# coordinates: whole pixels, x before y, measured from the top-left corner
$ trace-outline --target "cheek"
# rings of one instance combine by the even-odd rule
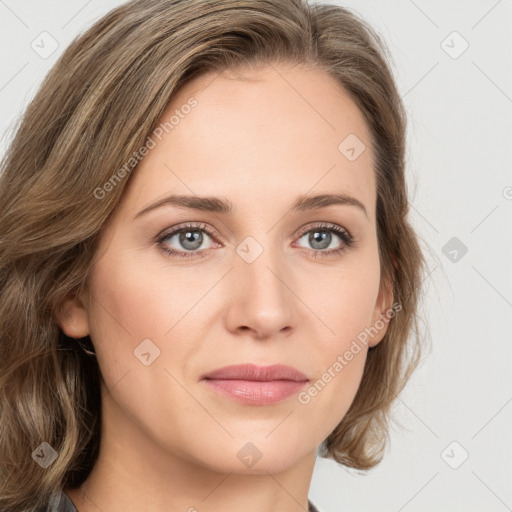
[[[144,426],[153,425],[157,431],[168,432],[174,428],[167,420],[174,415],[177,405],[184,414],[182,423],[190,429],[194,426],[187,423],[187,411],[192,414],[194,404],[173,378],[181,382],[182,378],[176,368],[180,368],[186,352],[190,350],[190,344],[182,343],[180,347],[173,343],[173,327],[189,310],[194,299],[192,291],[187,291],[186,283],[173,280],[162,281],[162,272],[154,268],[145,267],[128,255],[117,254],[111,257],[106,255],[95,267],[90,280],[92,294],[89,313],[91,338],[94,344],[101,373],[115,403],[136,422]],[[176,331],[187,326],[188,316],[177,326]]]
[[[317,305],[318,315],[323,322],[320,350],[316,351],[318,363],[315,378],[299,397],[299,401],[317,417],[323,422],[326,432],[332,431],[345,415],[354,399],[360,384],[368,351],[369,334],[376,301],[378,296],[380,274],[378,257],[368,253],[366,257],[362,256],[356,264],[348,266],[336,275],[322,281],[323,287],[309,294],[310,303]]]
[[[331,271],[324,276],[313,276],[304,289],[304,297],[307,293],[307,302],[315,307],[314,311],[323,322],[325,326],[326,351],[332,355],[332,351],[346,350],[351,340],[357,336],[371,325],[379,292],[380,269],[378,255],[367,252],[359,255],[340,267],[339,271],[335,272]]]
[[[323,342],[319,358],[318,370],[308,387],[298,395],[298,401],[305,408],[306,418],[310,415],[316,418],[315,423],[322,424],[323,434],[321,441],[335,428],[347,413],[355,397],[360,384],[364,369],[368,349],[367,345],[357,338],[365,315],[355,313],[351,316],[347,314],[340,315],[336,325],[337,335],[331,340]]]
[[[96,264],[90,278],[91,297],[89,315],[90,331],[97,355],[99,365],[107,386],[115,385],[130,371],[130,381],[142,371],[151,370],[152,380],[157,371],[163,373],[163,390],[168,386],[163,369],[186,365],[186,355],[194,349],[194,329],[202,323],[195,316],[201,307],[195,308],[218,277],[205,275],[199,268],[186,271],[177,267],[171,274],[165,260],[142,261],[136,250],[106,254]],[[153,361],[146,367],[140,360],[145,358]],[[181,342],[177,345],[173,340],[178,334]],[[140,377],[147,380],[149,375],[147,371]],[[150,352],[149,356],[141,356]]]
[[[122,254],[115,255],[108,253],[96,264],[90,278],[91,299],[89,313],[89,318],[91,338],[94,344],[102,374],[108,386],[117,382],[127,372],[143,366],[133,352],[146,339],[154,340],[157,347],[161,345],[162,331],[170,327],[171,315],[166,315],[166,307],[160,295],[162,289],[140,265],[133,264],[130,258]]]
[[[91,279],[91,289],[94,295],[91,306],[92,328],[97,328],[96,337],[99,343],[107,334],[118,333],[118,339],[124,340],[130,339],[132,343],[147,338],[162,338],[185,313],[204,291],[195,285],[191,286],[190,277],[198,279],[197,274],[193,276],[179,271],[179,269],[170,276],[168,267],[156,268],[153,262],[141,261],[135,252],[104,257],[95,267]]]

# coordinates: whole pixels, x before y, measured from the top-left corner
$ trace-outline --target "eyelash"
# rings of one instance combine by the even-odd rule
[[[206,232],[210,237],[215,238],[215,234],[208,225],[201,223],[190,223],[178,227],[169,232],[165,232],[157,236],[156,243],[161,250],[170,256],[184,259],[196,257],[203,257],[206,250],[198,251],[179,251],[166,247],[164,242],[175,235],[187,230],[200,231]],[[343,242],[340,248],[328,250],[319,250],[311,249],[314,253],[315,259],[319,253],[323,257],[335,256],[355,245],[355,241],[351,234],[345,229],[330,223],[320,223],[316,225],[310,226],[299,232],[298,237],[300,239],[306,234],[314,230],[331,232],[337,235]]]

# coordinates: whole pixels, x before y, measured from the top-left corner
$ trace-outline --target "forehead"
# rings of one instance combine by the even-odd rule
[[[154,138],[156,145],[142,160],[132,178],[131,189],[136,188],[138,205],[170,192],[204,195],[223,195],[235,202],[268,200],[273,192],[278,197],[294,197],[311,192],[347,192],[364,202],[370,216],[374,216],[375,184],[370,136],[363,115],[345,90],[324,70],[274,64],[250,70],[206,73],[182,86],[173,97],[160,119],[160,136]]]

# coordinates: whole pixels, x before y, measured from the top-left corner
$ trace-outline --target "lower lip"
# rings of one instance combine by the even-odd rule
[[[307,383],[307,381],[294,381],[286,380],[264,381],[230,380],[212,379],[204,379],[208,386],[219,393],[241,402],[256,405],[263,405],[278,402],[299,392]]]

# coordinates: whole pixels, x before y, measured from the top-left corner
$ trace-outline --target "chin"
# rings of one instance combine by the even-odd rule
[[[246,439],[242,440],[236,439],[230,440],[224,445],[217,444],[216,448],[208,450],[206,458],[204,452],[195,456],[201,456],[201,464],[220,473],[251,474],[258,474],[279,473],[288,469],[297,463],[311,451],[316,453],[316,446],[307,451],[304,446],[286,445],[277,437],[273,440],[253,436],[252,440]]]

